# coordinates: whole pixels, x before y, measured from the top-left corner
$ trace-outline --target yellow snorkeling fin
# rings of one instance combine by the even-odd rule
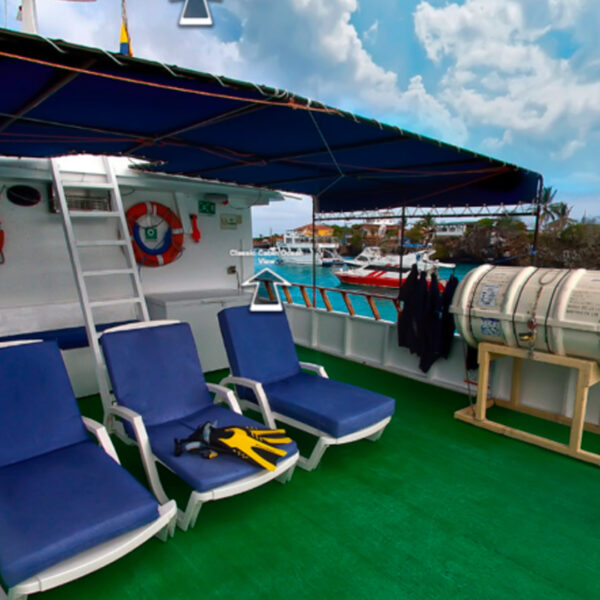
[[[271,471],[275,471],[277,458],[287,456],[287,451],[277,447],[275,445],[291,443],[291,438],[287,437],[285,430],[281,429],[274,430],[240,426],[232,426],[221,428],[213,427],[210,423],[206,423],[203,427],[205,438],[211,448],[233,454],[245,460],[253,462],[261,467]]]

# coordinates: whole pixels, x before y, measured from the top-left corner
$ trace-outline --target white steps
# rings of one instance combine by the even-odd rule
[[[134,306],[137,321],[149,321],[148,311],[139,276],[138,269],[129,239],[128,227],[117,180],[108,157],[103,157],[106,182],[91,182],[68,179],[62,175],[57,159],[51,159],[51,164],[55,188],[58,197],[61,217],[68,251],[72,266],[85,323],[88,339],[94,355],[99,388],[105,412],[105,423],[111,426],[107,410],[113,403],[104,360],[98,339],[97,325],[94,316],[94,309],[102,307]],[[85,210],[69,208],[67,193],[68,189],[89,190],[108,189],[110,198],[109,210]],[[130,278],[130,295],[116,298],[92,298],[87,279],[107,281],[112,276],[122,283],[124,274]],[[77,232],[86,221],[112,220],[116,226],[108,228],[115,233],[112,239],[77,239],[75,235],[74,219],[79,223]],[[106,255],[121,263],[110,267],[83,269],[80,251],[81,248],[96,249],[119,248],[123,251]]]

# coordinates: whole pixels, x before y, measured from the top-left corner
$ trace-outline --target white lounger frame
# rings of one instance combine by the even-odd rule
[[[314,470],[318,465],[327,448],[331,446],[349,443],[362,439],[367,439],[374,442],[380,438],[385,428],[391,420],[391,416],[362,429],[338,438],[333,437],[322,431],[271,409],[267,396],[261,383],[247,378],[230,375],[221,381],[220,386],[237,385],[251,389],[257,399],[259,409],[262,414],[264,423],[275,429],[277,420],[319,438],[309,457],[299,456],[298,466],[308,471]],[[305,362],[299,362],[302,369],[315,372],[317,376],[328,378],[325,368],[317,364]],[[245,409],[251,408],[256,410],[257,404],[247,400],[240,400],[241,406]]]
[[[175,502],[171,500],[163,503],[158,507],[159,516],[156,520],[149,524],[107,541],[64,561],[52,566],[9,589],[8,596],[0,586],[0,600],[25,600],[29,594],[46,591],[74,580],[93,572],[113,562],[127,554],[154,536],[165,542],[174,533],[177,510]],[[88,431],[95,435],[102,449],[120,465],[116,451],[105,427],[99,423],[86,417],[82,417],[85,426]]]
[[[185,511],[178,509],[177,514],[177,524],[184,531],[194,526],[203,503],[228,497],[256,488],[274,479],[284,483],[290,480],[299,457],[298,452],[278,463],[274,471],[265,470],[231,483],[223,485],[205,492],[200,492],[195,490],[191,492]],[[157,463],[174,472],[170,468],[157,458],[152,451],[148,435],[141,415],[130,409],[116,404],[109,408],[109,416],[118,418],[130,423],[135,435],[135,442],[138,447],[143,465],[151,490],[161,504],[169,501],[158,474]],[[226,402],[231,410],[238,414],[243,414],[234,392],[223,386],[206,382],[209,391],[215,394],[215,403],[222,401]],[[126,324],[108,329],[102,335],[114,332],[180,323],[175,320]]]

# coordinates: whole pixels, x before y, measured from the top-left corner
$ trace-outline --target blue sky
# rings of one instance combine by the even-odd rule
[[[524,166],[542,173],[546,183],[558,189],[557,199],[572,205],[574,216],[600,216],[600,56],[597,39],[600,28],[600,2],[596,0],[293,0],[224,0],[211,2],[215,24],[210,28],[179,28],[178,19],[183,3],[166,0],[128,0],[129,21],[135,55],[279,87]],[[91,2],[66,2],[59,0],[37,0],[41,34],[117,50],[121,2],[114,0]],[[276,208],[254,210],[255,233],[267,234],[310,221],[309,202],[290,199]],[[20,28],[14,18],[19,0],[8,0],[8,28]]]

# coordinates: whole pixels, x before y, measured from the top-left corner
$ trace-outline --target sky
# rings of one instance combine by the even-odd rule
[[[133,52],[137,56],[277,87],[510,162],[541,173],[546,185],[557,189],[556,199],[573,206],[573,217],[600,216],[600,55],[597,37],[600,30],[600,1],[591,0],[210,0],[214,23],[213,27],[179,27],[183,0],[127,0]],[[40,34],[112,50],[118,50],[121,0],[99,0],[95,2],[69,2],[62,0],[37,0]],[[311,217],[310,200],[290,199],[276,206],[253,208],[254,233],[265,235],[307,223]],[[15,18],[20,0],[5,0],[4,26],[21,29]]]

